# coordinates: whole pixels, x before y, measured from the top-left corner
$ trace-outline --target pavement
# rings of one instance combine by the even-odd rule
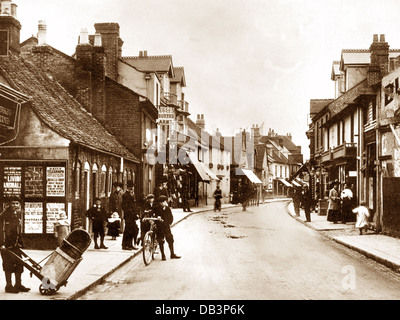
[[[83,255],[80,263],[70,276],[66,285],[61,287],[55,294],[49,296],[40,294],[39,287],[42,283],[35,275],[31,276],[29,270],[25,269],[22,275],[22,282],[24,286],[31,288],[30,292],[24,293],[12,294],[4,292],[5,282],[4,273],[0,270],[0,300],[72,300],[77,299],[93,287],[103,282],[112,273],[135,257],[142,254],[142,248],[131,251],[121,250],[122,234],[115,240],[111,240],[111,236],[106,236],[105,241],[105,245],[108,249],[95,250],[93,242]],[[174,220],[172,227],[185,219],[190,215],[202,212],[213,211],[213,204],[208,206],[191,208],[192,212],[185,212],[181,209],[172,209]],[[46,263],[48,257],[54,250],[36,250],[22,249],[27,255],[42,266]],[[242,205],[222,204],[222,210],[234,207],[239,207]],[[282,199],[270,199],[265,202],[280,201]]]
[[[30,276],[30,271],[25,269],[22,275],[22,281],[25,286],[31,288],[31,291],[26,293],[10,294],[4,292],[5,283],[4,274],[0,272],[0,300],[72,300],[77,299],[93,287],[103,282],[112,273],[135,257],[141,254],[142,250],[126,251],[121,248],[122,236],[112,241],[110,236],[106,236],[105,243],[108,249],[95,250],[92,243],[83,255],[83,259],[69,278],[67,284],[59,289],[54,295],[48,296],[40,294],[39,289],[41,282],[36,276]],[[341,244],[359,252],[395,270],[400,272],[400,239],[374,233],[371,229],[366,235],[358,235],[358,229],[354,228],[354,223],[336,224],[326,221],[326,216],[320,215],[314,212],[311,213],[311,222],[307,222],[303,210],[300,211],[300,216],[296,216],[291,199],[283,198],[265,200],[265,203],[280,201],[287,202],[287,212],[298,221]],[[213,205],[192,209],[193,212],[185,212],[181,209],[172,209],[174,220],[172,227],[185,219],[190,215],[213,210]],[[23,249],[26,254],[41,265],[45,265],[46,259],[53,251],[49,250],[31,250]],[[223,204],[222,210],[234,207],[239,207],[241,205]]]
[[[326,215],[319,215],[315,212],[311,212],[311,222],[307,222],[305,216],[303,208],[300,211],[300,216],[296,216],[292,202],[290,201],[287,206],[287,210],[289,214],[300,222],[313,229],[319,232],[325,236],[347,247],[363,254],[367,257],[376,261],[392,269],[397,272],[400,272],[400,239],[393,237],[377,233],[373,230],[368,230],[364,235],[359,235],[359,229],[355,227],[355,222],[349,222],[345,224],[328,222]]]

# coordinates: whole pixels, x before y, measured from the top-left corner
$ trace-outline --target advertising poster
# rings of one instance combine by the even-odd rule
[[[21,194],[21,176],[22,168],[20,167],[4,167],[4,178],[3,185],[4,193],[4,197],[16,196],[20,196]]]
[[[27,202],[25,203],[24,226],[24,232],[27,233],[42,233],[43,231],[43,203],[39,202]]]
[[[47,196],[61,196],[59,197],[65,196],[65,167],[47,167],[47,173],[46,171],[47,177]]]
[[[54,233],[54,223],[56,222],[59,215],[60,211],[65,211],[65,204],[63,203],[47,203],[46,208],[46,233]]]

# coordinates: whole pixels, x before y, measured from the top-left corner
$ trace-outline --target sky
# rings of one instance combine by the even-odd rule
[[[250,128],[256,124],[263,127],[263,133],[267,134],[269,127],[279,134],[291,133],[295,144],[302,146],[305,161],[309,156],[309,142],[305,133],[308,128],[310,99],[328,99],[334,97],[334,86],[330,78],[333,60],[340,60],[341,49],[368,49],[375,34],[384,34],[391,48],[400,48],[400,0],[373,1],[369,0],[147,0],[71,0],[67,1],[51,0],[12,0],[18,5],[17,16],[22,25],[21,42],[37,33],[38,20],[44,20],[47,24],[47,44],[70,55],[74,53],[81,28],[86,27],[90,34],[94,34],[94,24],[100,22],[117,22],[120,27],[120,36],[124,42],[122,50],[122,56],[136,56],[140,51],[147,50],[149,55],[172,55],[174,67],[184,67],[186,80],[185,98],[189,103],[190,118],[195,121],[197,114],[204,114],[207,130],[212,133],[218,128],[223,135],[231,135],[241,129]]]

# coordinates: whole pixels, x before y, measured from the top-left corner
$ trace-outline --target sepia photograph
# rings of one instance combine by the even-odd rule
[[[400,1],[394,0],[375,1],[313,0],[113,0],[0,0],[0,250],[1,254],[0,301],[21,300],[108,300],[146,303],[148,314],[156,317],[189,318],[214,316],[251,317],[264,301],[284,300],[400,300]]]

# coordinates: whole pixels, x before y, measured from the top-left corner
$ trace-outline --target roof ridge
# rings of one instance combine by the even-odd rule
[[[125,56],[121,58],[124,59],[146,59],[150,58],[150,59],[167,58],[172,58],[172,55],[149,55],[145,56]]]
[[[359,52],[366,53],[371,51],[368,49],[342,49],[342,53],[354,53]]]

